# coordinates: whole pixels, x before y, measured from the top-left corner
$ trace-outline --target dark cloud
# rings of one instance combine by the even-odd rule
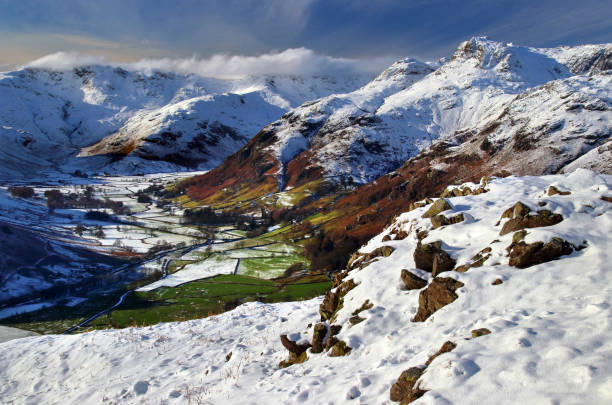
[[[381,56],[403,56],[438,57],[447,55],[461,41],[475,35],[489,35],[493,39],[533,46],[605,42],[612,42],[612,2],[595,0],[496,0],[377,0],[126,0],[93,1],[89,0],[0,0],[0,27],[8,36],[35,35],[79,36],[121,44],[126,53],[133,52],[135,57],[150,56],[153,48],[157,57],[188,57],[195,54],[204,57],[219,53],[254,55],[292,48],[306,47],[318,53],[339,57],[359,58]],[[65,50],[59,45],[48,47],[47,52]],[[0,63],[7,62],[11,55],[2,55]]]

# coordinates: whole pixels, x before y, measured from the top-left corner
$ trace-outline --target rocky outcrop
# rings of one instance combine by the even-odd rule
[[[450,225],[465,221],[464,215],[461,213],[448,218],[442,214],[439,214],[432,217],[430,219],[434,229],[436,229],[442,226]]]
[[[340,340],[335,343],[331,348],[329,355],[331,357],[337,357],[344,356],[348,354],[352,351],[352,348],[348,346],[345,342]]]
[[[458,297],[454,291],[465,285],[463,283],[451,278],[446,278],[436,277],[427,288],[420,292],[419,299],[419,305],[417,313],[413,318],[413,322],[422,322],[424,321],[435,312],[441,308],[455,301]]]
[[[352,279],[345,281],[336,288],[335,291],[328,291],[324,297],[324,299],[320,306],[319,311],[322,321],[328,320],[332,319],[335,314],[342,306],[344,296],[357,285]]]
[[[557,238],[553,238],[549,243],[537,242],[528,244],[523,241],[517,243],[513,242],[509,247],[509,265],[519,268],[526,268],[538,264],[554,260],[561,256],[570,254],[574,249],[572,245],[563,239]]]
[[[413,255],[416,267],[422,270],[430,272],[435,276],[445,271],[452,270],[455,266],[456,262],[447,252],[442,249],[442,241],[437,241],[427,244],[418,243]]]
[[[391,255],[395,249],[390,246],[382,246],[375,249],[369,253],[362,253],[356,252],[350,257],[346,268],[350,270],[356,268],[361,269],[368,265],[373,260],[379,257],[387,257]]]
[[[326,348],[324,343],[326,335],[327,335],[328,329],[327,325],[323,323],[317,323],[314,327],[313,331],[313,335],[311,351],[313,353],[321,353]]]
[[[455,349],[457,346],[454,342],[450,341],[446,341],[436,353],[429,357],[425,364],[427,366],[428,366],[432,363],[434,359],[441,355],[445,353],[447,353]]]
[[[527,228],[545,227],[555,225],[563,220],[563,216],[559,214],[554,214],[548,210],[540,210],[533,214],[531,213],[531,209],[521,202],[517,202],[514,206],[508,209],[502,214],[502,218],[511,218],[505,222],[499,235],[504,235],[508,233]]]

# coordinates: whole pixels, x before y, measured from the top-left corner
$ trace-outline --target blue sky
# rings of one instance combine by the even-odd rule
[[[612,42],[612,2],[595,0],[511,0],[396,0],[167,0],[0,0],[0,65],[8,66],[18,64],[56,51],[75,51],[119,61],[131,61],[143,58],[182,58],[194,56],[205,58],[215,54],[254,55],[303,47],[322,55],[359,59],[412,56],[431,59],[446,56],[463,40],[476,35],[488,35],[491,39],[533,46],[546,46]]]

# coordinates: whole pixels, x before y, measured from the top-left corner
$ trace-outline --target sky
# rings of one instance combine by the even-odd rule
[[[170,65],[203,60],[220,64],[230,61],[247,63],[259,70],[272,69],[276,60],[281,67],[289,58],[294,68],[302,62],[312,65],[309,69],[346,63],[363,62],[364,69],[375,69],[391,60],[409,56],[425,59],[437,59],[450,54],[460,42],[474,36],[486,35],[495,40],[523,45],[545,47],[549,46],[612,42],[612,1],[594,0],[261,0],[0,0],[0,70],[7,70],[50,54],[57,60],[70,56],[67,60],[77,60],[76,56],[120,62],[151,61],[165,60]],[[259,63],[262,56],[268,63]]]

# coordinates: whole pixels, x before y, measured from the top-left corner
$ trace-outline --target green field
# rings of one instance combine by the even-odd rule
[[[85,329],[122,328],[132,326],[146,326],[164,322],[180,321],[202,318],[227,311],[245,302],[256,301],[269,303],[274,302],[304,300],[324,294],[332,285],[326,275],[310,275],[297,278],[270,280],[241,275],[220,275],[208,279],[191,282],[175,287],[166,287],[147,292],[132,292],[120,307],[92,321]],[[95,297],[88,302],[81,304],[74,308],[59,306],[49,308],[3,320],[3,324],[41,333],[60,333],[103,309],[112,306],[118,299],[121,293],[116,293]]]

